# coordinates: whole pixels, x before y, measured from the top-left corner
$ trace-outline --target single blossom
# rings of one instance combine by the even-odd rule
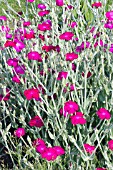
[[[76,115],[74,115],[70,117],[71,121],[71,122],[73,125],[82,124],[82,125],[86,123],[86,119],[83,117],[83,113],[80,112],[76,112]]]
[[[100,2],[94,2],[92,5],[92,7],[96,7],[97,8],[102,7],[102,3]]]
[[[36,152],[40,153],[41,154],[45,152],[47,148],[47,146],[45,145],[39,144],[41,145],[36,146]]]
[[[77,103],[70,100],[66,102],[65,101],[64,108],[65,112],[68,112],[68,114],[72,114],[76,112],[77,110],[78,112],[79,107]]]
[[[21,83],[20,78],[22,77],[14,75],[12,78],[12,81],[19,84]]]
[[[29,21],[24,21],[23,24],[24,27],[31,25],[31,22]]]
[[[109,120],[111,117],[111,115],[109,111],[104,108],[100,108],[97,112],[97,114],[99,117],[99,118],[103,120],[104,119]]]
[[[40,10],[46,9],[46,5],[44,4],[39,4],[38,3],[37,8],[42,9]]]
[[[96,170],[108,170],[105,168],[96,168]]]
[[[38,28],[37,26],[38,30],[43,31],[51,30],[51,25],[47,23],[41,23],[43,24],[38,24]]]
[[[66,40],[67,41],[72,40],[72,37],[75,35],[71,32],[66,32],[62,34],[58,37],[62,40]]]
[[[25,66],[23,65],[19,66],[21,65],[18,65],[14,66],[14,70],[13,68],[14,74],[16,71],[16,74],[25,74]]]
[[[43,140],[44,139],[38,138],[33,141],[32,145],[35,147],[39,145],[45,145],[45,141]]]
[[[34,88],[30,88],[32,89],[28,89],[24,91],[24,94],[28,101],[29,100],[33,99],[38,100],[39,98],[39,90]]]
[[[56,0],[56,5],[59,6],[63,6],[64,4],[64,0]]]
[[[106,16],[107,20],[112,21],[113,21],[113,11],[108,11],[107,13],[106,11]]]
[[[87,153],[92,154],[94,152],[95,148],[96,147],[88,144],[84,144],[84,147]]]
[[[7,20],[7,17],[5,16],[0,16],[0,20],[5,21]]]
[[[36,116],[32,118],[31,118],[29,122],[29,124],[32,128],[34,126],[39,128],[43,126],[44,126],[44,124],[41,118],[42,117]]]
[[[68,53],[64,56],[66,56],[66,61],[72,61],[78,58],[78,54],[77,54],[73,52],[72,53]]]
[[[36,51],[32,51],[27,54],[29,60],[36,60],[40,62],[42,62],[41,54],[40,54]]]
[[[52,148],[56,151],[57,155],[57,156],[61,156],[61,155],[65,154],[65,150],[60,146],[55,146]]]
[[[12,58],[8,59],[6,63],[10,66],[16,67],[18,64],[18,59],[16,58]]]
[[[57,157],[57,153],[53,148],[50,147],[46,148],[46,149],[41,155],[42,158],[44,158],[48,161],[54,161]]]
[[[108,143],[108,148],[113,151],[113,140],[110,140]]]
[[[68,75],[68,72],[67,72],[61,71],[63,72],[59,72],[57,79],[58,80],[62,80],[63,78],[66,79]]]
[[[26,133],[24,128],[18,128],[18,129],[14,131],[14,135],[19,138],[25,135],[25,133]]]
[[[26,1],[31,3],[35,1],[36,0],[28,0]]]
[[[50,10],[41,10],[43,11],[39,11],[38,14],[38,15],[42,17],[49,14],[50,12]]]

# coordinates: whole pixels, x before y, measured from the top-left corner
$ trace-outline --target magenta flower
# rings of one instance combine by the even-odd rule
[[[61,71],[63,72],[59,72],[57,79],[58,80],[62,80],[63,78],[66,79],[68,75],[68,72],[67,72]]]
[[[77,23],[75,22],[70,22],[72,23],[67,25],[70,26],[72,28],[77,27]]]
[[[92,146],[88,144],[84,144],[84,147],[87,153],[92,154],[95,149],[95,146]]]
[[[30,88],[32,89],[28,89],[24,91],[24,94],[27,99],[28,100],[35,99],[35,100],[39,99],[39,90],[34,88]]]
[[[40,153],[41,154],[45,152],[47,148],[47,146],[45,145],[39,144],[41,145],[37,145],[36,148],[36,152]]]
[[[96,170],[108,170],[105,168],[96,168]]]
[[[32,51],[27,54],[29,60],[36,60],[40,62],[42,62],[41,54],[40,54],[36,51]]]
[[[67,40],[65,41],[72,40],[72,37],[75,35],[71,32],[66,32],[62,34],[58,37],[62,40]]]
[[[59,6],[63,6],[64,5],[64,1],[63,3],[64,0],[56,0],[56,5]]]
[[[14,47],[17,52],[20,52],[24,47],[25,49],[25,44],[22,42],[18,40],[16,40],[15,43],[16,43]]]
[[[65,150],[60,146],[55,146],[52,148],[56,151],[57,155],[57,156],[61,156],[61,155],[65,154]]]
[[[110,140],[108,143],[108,148],[113,151],[113,140]]]
[[[27,22],[23,22],[23,26],[25,27],[31,25],[31,22],[29,21],[25,21]]]
[[[110,21],[112,21],[113,19],[113,11],[109,11],[107,12],[106,13],[106,18]]]
[[[76,112],[76,115],[74,115],[70,117],[71,121],[71,122],[73,125],[82,124],[82,125],[86,123],[86,119],[83,118],[83,113],[80,112]]]
[[[100,2],[94,2],[92,5],[92,7],[94,7],[98,8],[102,6],[102,3]]]
[[[37,8],[42,9],[40,10],[46,9],[46,5],[44,4],[39,4],[38,3]]]
[[[22,77],[14,75],[12,78],[12,81],[19,84],[21,83],[20,78]]]
[[[66,56],[66,61],[72,61],[78,58],[78,54],[77,54],[73,52],[72,53],[68,53],[64,56]]]
[[[26,0],[31,3],[35,1],[33,0]]]
[[[21,65],[16,65],[18,66],[14,66],[14,74],[16,71],[16,74],[25,74],[25,66],[23,65],[19,66]]]
[[[26,133],[24,128],[18,128],[18,129],[14,131],[14,135],[19,138],[25,135],[25,133]]]
[[[33,117],[31,120],[30,118],[29,124],[32,128],[34,126],[39,128],[43,126],[44,126],[44,124],[42,120],[39,116],[37,116]]]
[[[11,59],[13,58],[11,58],[7,60],[7,64],[10,66],[16,67],[18,64],[18,59],[16,58]]]
[[[12,38],[12,34],[6,33],[6,37],[7,39],[11,39]]]
[[[42,158],[44,158],[48,161],[54,161],[57,157],[57,153],[53,148],[50,147],[46,148],[46,150],[41,154]]]
[[[5,21],[7,20],[7,17],[5,16],[0,16],[0,20]]]
[[[39,11],[38,14],[38,15],[42,17],[49,14],[51,12],[48,10],[41,10],[43,11]]]
[[[79,107],[77,103],[70,100],[66,102],[65,101],[64,108],[65,112],[68,112],[68,114],[72,114],[76,112],[77,110],[78,112]]]
[[[41,23],[43,24],[38,24],[38,30],[43,31],[51,30],[51,25],[47,23]]]
[[[104,119],[109,120],[111,117],[111,115],[109,111],[104,108],[100,108],[97,112],[97,114],[99,117],[99,118],[103,120]]]
[[[108,22],[104,24],[104,28],[113,29],[113,23],[109,22]]]
[[[39,145],[45,145],[45,141],[43,140],[44,139],[38,138],[33,141],[32,145],[35,147]]]

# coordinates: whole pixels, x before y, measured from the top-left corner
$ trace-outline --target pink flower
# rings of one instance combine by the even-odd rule
[[[104,24],[104,28],[113,29],[113,23],[109,22],[108,22]]]
[[[6,33],[6,37],[7,39],[11,39],[12,38],[12,34]]]
[[[110,140],[108,143],[108,148],[113,151],[113,140]]]
[[[65,101],[64,108],[65,112],[68,112],[68,114],[72,114],[76,112],[77,110],[78,112],[79,107],[77,103],[70,100],[66,102]]]
[[[22,77],[14,75],[12,79],[13,82],[20,84],[21,83],[20,78]]]
[[[38,3],[37,8],[42,9],[40,10],[46,9],[46,5],[44,4],[39,4]]]
[[[72,53],[68,53],[64,56],[66,56],[66,61],[72,61],[78,58],[78,54],[77,54],[73,52]]]
[[[15,43],[16,43],[14,47],[17,52],[20,52],[24,47],[25,49],[25,44],[22,42],[18,40],[16,40]]]
[[[61,155],[65,154],[65,150],[60,146],[55,146],[52,148],[56,151],[57,155],[57,156],[61,156]]]
[[[109,11],[107,12],[106,13],[106,18],[110,21],[112,21],[113,19],[113,11]]]
[[[43,126],[44,126],[42,119],[38,116],[33,117],[31,120],[30,118],[29,124],[32,128],[34,126],[39,128]]]
[[[94,2],[92,5],[92,7],[94,7],[98,8],[102,6],[102,3],[100,2]]]
[[[70,26],[72,28],[77,27],[77,23],[75,22],[70,22],[72,23],[67,26]]]
[[[105,119],[109,120],[111,117],[111,115],[109,111],[104,108],[100,108],[97,112],[97,116],[98,114],[99,118],[103,120],[104,119]]]
[[[13,47],[17,44],[11,40],[7,40],[4,45],[4,47]]]
[[[56,5],[59,6],[63,6],[64,5],[64,1],[63,3],[64,0],[56,0]]]
[[[46,148],[46,150],[41,154],[42,158],[44,158],[49,161],[54,161],[57,157],[57,153],[53,148],[50,147]]]
[[[43,11],[39,11],[38,14],[38,15],[42,17],[49,14],[51,12],[48,10],[41,10]]]
[[[45,141],[43,140],[44,139],[38,138],[33,141],[32,145],[35,147],[39,145],[45,145]]]
[[[40,62],[42,62],[41,54],[40,54],[36,51],[32,51],[27,54],[29,60],[36,60]]]
[[[47,148],[46,145],[39,144],[41,145],[36,146],[36,152],[40,153],[41,154],[45,152]]]
[[[67,40],[65,41],[72,40],[72,37],[75,35],[71,32],[66,32],[62,34],[58,37],[62,40]]]
[[[23,65],[19,66],[21,65],[18,65],[14,66],[14,74],[16,72],[18,74],[25,74],[25,66]]]
[[[18,64],[18,59],[16,58],[11,58],[7,60],[7,64],[10,66],[16,67]]]
[[[38,24],[38,30],[43,31],[51,30],[51,25],[47,23],[41,23],[43,24]]]
[[[31,25],[31,22],[29,21],[25,21],[27,22],[23,22],[23,26],[25,27]]]
[[[108,170],[105,168],[96,168],[96,170]]]
[[[5,21],[7,20],[7,17],[5,16],[0,16],[0,20]]]
[[[92,154],[95,149],[95,146],[92,146],[88,144],[84,144],[84,147],[87,153]]]
[[[74,125],[81,124],[85,124],[86,123],[86,119],[83,118],[83,113],[79,112],[76,112],[76,115],[74,115],[70,117],[72,125],[73,124]]]
[[[66,79],[68,75],[68,72],[67,72],[61,71],[63,72],[59,72],[57,79],[58,80],[62,80],[63,78]]]
[[[35,99],[35,100],[39,99],[39,90],[34,88],[30,88],[32,89],[28,89],[24,91],[24,94],[27,99],[28,100]]]
[[[31,3],[35,1],[33,0],[26,0]]]
[[[14,135],[19,138],[25,135],[25,129],[23,128],[18,128],[18,129],[14,131]]]

